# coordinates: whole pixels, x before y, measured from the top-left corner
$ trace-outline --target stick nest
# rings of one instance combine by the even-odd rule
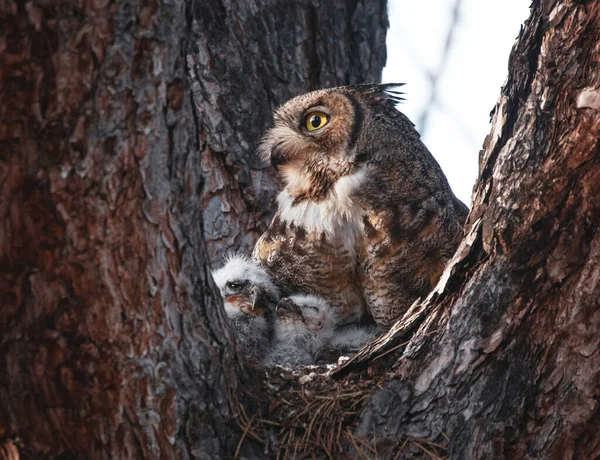
[[[390,371],[381,375],[380,370],[372,367],[360,375],[355,374],[339,379],[330,378],[331,368],[324,366],[309,366],[300,369],[266,368],[262,370],[266,387],[256,415],[249,417],[244,408],[240,405],[240,425],[243,431],[236,454],[237,458],[244,439],[251,438],[265,445],[265,454],[271,458],[314,459],[362,458],[367,459],[390,457],[390,447],[397,459],[422,458],[440,459],[445,458],[446,446],[415,438],[410,438],[379,451],[374,426],[369,439],[358,438],[353,432],[359,423],[360,414],[374,392],[386,382],[399,376]]]

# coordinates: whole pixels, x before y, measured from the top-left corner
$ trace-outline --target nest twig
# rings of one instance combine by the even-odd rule
[[[395,375],[390,372],[383,375],[355,375],[340,379],[327,378],[325,367],[312,366],[295,370],[278,369],[265,369],[266,386],[259,412],[251,418],[241,406],[239,420],[242,434],[236,450],[235,459],[239,456],[241,447],[245,439],[250,438],[260,441],[273,459],[319,459],[358,458],[365,459],[382,458],[379,451],[374,427],[369,439],[356,436],[355,431],[361,412],[369,400],[373,391]],[[402,458],[420,458],[443,459],[444,447],[425,440],[411,439],[398,448]]]

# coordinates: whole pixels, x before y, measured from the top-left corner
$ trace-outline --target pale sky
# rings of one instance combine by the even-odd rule
[[[478,155],[485,137],[490,132],[489,114],[498,99],[501,87],[506,80],[509,54],[522,24],[529,15],[530,0],[462,0],[457,28],[444,70],[438,84],[437,97],[438,103],[431,108],[424,139],[426,145],[439,162],[458,198],[470,206],[471,194],[478,172]],[[437,72],[456,0],[431,0],[424,2],[401,0],[388,0],[390,24],[387,37],[387,65],[383,72],[383,82],[403,82],[406,101],[398,107],[418,126],[418,121],[430,98],[431,86],[427,74]]]

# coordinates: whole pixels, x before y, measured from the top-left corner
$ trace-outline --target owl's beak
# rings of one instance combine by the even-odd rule
[[[270,158],[270,162],[272,166],[276,169],[278,169],[278,166],[285,164],[288,161],[286,157],[277,149],[273,149],[271,152]]]

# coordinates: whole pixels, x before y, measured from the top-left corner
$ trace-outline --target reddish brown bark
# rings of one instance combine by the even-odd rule
[[[187,48],[185,3],[177,2],[170,8],[132,2],[9,2],[2,3],[1,110],[1,245],[0,250],[2,306],[0,313],[2,375],[0,379],[0,424],[3,434],[21,438],[24,457],[53,456],[66,453],[103,457],[174,457],[176,452],[221,453],[231,432],[233,411],[229,401],[236,392],[238,370],[208,276],[201,232],[185,224],[201,221],[201,212],[189,203],[198,200],[201,182],[196,131],[185,71],[184,53]],[[199,433],[186,432],[186,426],[200,424],[213,441],[197,447]]]
[[[231,339],[214,294],[203,228],[202,207],[207,218],[208,251],[217,258],[226,246],[249,244],[268,216],[274,181],[253,156],[255,144],[270,116],[270,105],[313,86],[378,78],[385,59],[385,2],[339,2],[331,7],[344,13],[344,20],[334,20],[329,8],[316,9],[311,3],[249,2],[100,0],[84,1],[7,1],[0,2],[0,284],[0,439],[21,447],[22,457],[167,458],[211,458],[234,454],[239,440],[241,381],[249,386],[247,374],[234,355]],[[332,54],[309,35],[329,28],[334,39],[344,36],[348,47],[361,47],[355,58],[333,63],[348,50],[343,46]],[[214,195],[225,211],[216,217],[209,201]],[[247,442],[242,453],[254,452]]]

